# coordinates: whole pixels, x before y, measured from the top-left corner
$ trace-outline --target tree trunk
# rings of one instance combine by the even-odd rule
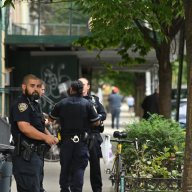
[[[170,118],[171,112],[171,98],[172,80],[172,70],[169,57],[170,51],[170,43],[162,43],[160,47],[156,50],[157,58],[159,62],[159,106],[160,114],[167,118]]]
[[[191,29],[192,23],[192,1],[190,0],[185,0],[185,11],[186,21],[185,25],[186,47],[187,56],[188,76],[188,88],[187,107],[187,120],[186,135],[185,148],[184,165],[184,169],[182,185],[182,190],[183,192],[187,192],[192,191],[192,27]]]
[[[136,79],[135,84],[135,94],[136,92],[135,97],[135,115],[141,118],[143,115],[143,111],[141,107],[141,103],[142,103],[145,96],[145,74],[143,73],[135,73],[136,78],[134,79]]]

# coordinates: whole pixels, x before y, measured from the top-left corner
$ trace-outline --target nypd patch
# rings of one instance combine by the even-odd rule
[[[29,106],[25,103],[19,103],[18,106],[18,108],[20,112],[24,112],[28,107]]]

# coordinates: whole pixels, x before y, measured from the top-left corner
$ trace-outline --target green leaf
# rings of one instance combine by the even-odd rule
[[[15,8],[14,3],[13,4],[12,0],[5,0],[5,1],[2,7],[6,7],[11,5],[14,9]]]

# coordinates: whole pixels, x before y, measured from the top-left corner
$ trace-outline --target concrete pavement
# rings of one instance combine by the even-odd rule
[[[60,166],[59,162],[45,162],[44,173],[44,187],[47,191],[48,192],[59,192],[59,180]],[[121,108],[120,123],[120,127],[119,131],[121,131],[125,128],[127,124],[133,123],[134,121],[138,121],[138,117],[137,119],[132,113],[132,115],[128,113],[128,109],[126,104],[124,103]],[[109,178],[109,175],[105,173],[106,168],[111,168],[112,164],[112,163],[107,164],[109,165],[104,164],[103,159],[101,159],[101,168],[103,183],[103,192],[110,192],[114,191],[112,190],[111,181],[107,178]],[[106,121],[104,122],[105,128],[103,135],[107,134],[112,136],[114,131],[117,129],[111,129],[111,115],[109,114],[108,113]],[[83,192],[92,192],[89,177],[89,164],[86,170],[84,178],[84,183]],[[12,180],[11,192],[17,192],[14,177]]]

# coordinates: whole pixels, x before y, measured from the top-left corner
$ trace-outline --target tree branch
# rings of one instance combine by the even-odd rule
[[[175,36],[181,28],[183,26],[184,22],[184,18],[180,17],[179,17],[173,21],[171,27],[169,29],[168,35],[169,35],[171,39],[175,37]]]
[[[157,48],[157,39],[155,31],[153,31],[142,25],[141,24],[138,20],[134,20],[135,23],[141,32],[144,36],[144,38],[153,46],[151,47]],[[154,37],[153,39],[150,35],[150,33],[153,33],[153,37]]]

